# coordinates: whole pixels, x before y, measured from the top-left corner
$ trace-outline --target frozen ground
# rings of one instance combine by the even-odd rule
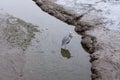
[[[57,0],[54,2],[64,7],[65,8],[69,9],[75,12],[75,13],[82,14],[90,14],[97,15],[104,18],[105,27],[112,29],[119,29],[120,27],[120,19],[119,21],[120,16],[119,11],[120,13],[120,1],[118,0]]]

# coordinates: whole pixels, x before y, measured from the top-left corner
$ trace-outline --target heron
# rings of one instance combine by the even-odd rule
[[[69,34],[62,39],[62,45],[61,43],[62,47],[62,48],[66,48],[66,45],[70,43],[70,42],[73,37],[73,33],[70,32]]]

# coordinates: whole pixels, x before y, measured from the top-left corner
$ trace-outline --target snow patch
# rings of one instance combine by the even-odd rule
[[[101,15],[101,17],[104,17],[105,27],[106,27],[110,29],[120,29],[120,19],[119,21],[120,17],[120,13],[119,15],[120,9],[120,0],[56,0],[55,3],[63,6],[68,9],[68,8],[75,12],[79,14],[84,13],[82,14],[88,13],[92,11],[94,11],[98,13],[98,14],[95,15]]]

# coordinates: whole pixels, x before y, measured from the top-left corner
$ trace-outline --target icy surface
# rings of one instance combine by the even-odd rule
[[[6,13],[2,10],[0,10],[0,65],[1,63],[0,68],[0,80],[23,80],[23,70],[25,63],[25,51],[30,43],[35,34],[34,33],[36,29],[37,31],[37,29],[36,27],[29,23],[27,23],[20,19],[12,16]]]
[[[86,13],[97,12],[97,15],[103,16],[104,20],[105,26],[106,27],[110,29],[119,29],[120,27],[120,19],[119,21],[120,16],[119,11],[120,13],[120,1],[118,0],[107,0],[109,1],[105,0],[56,0],[55,4],[56,3],[63,6],[68,9],[70,9],[76,12],[77,13],[81,14],[81,13],[85,14]]]

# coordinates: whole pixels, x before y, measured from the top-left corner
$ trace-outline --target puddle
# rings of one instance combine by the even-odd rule
[[[32,0],[11,0],[5,1],[7,0],[1,0],[0,5],[0,9],[1,9],[15,16],[28,22],[30,22],[36,25],[38,25],[41,32],[37,32],[29,47],[27,48],[26,52],[25,56],[26,55],[25,59],[26,61],[24,69],[24,74],[23,76],[24,80],[90,80],[91,74],[90,68],[91,66],[89,62],[89,54],[85,52],[81,46],[80,41],[81,37],[74,32],[74,27],[66,24],[59,20],[45,13],[39,9],[40,8],[36,6]],[[61,46],[62,39],[67,35],[70,33],[68,32],[72,32],[76,34],[78,36],[74,36],[71,40],[70,43],[66,45],[66,49],[62,49]]]

